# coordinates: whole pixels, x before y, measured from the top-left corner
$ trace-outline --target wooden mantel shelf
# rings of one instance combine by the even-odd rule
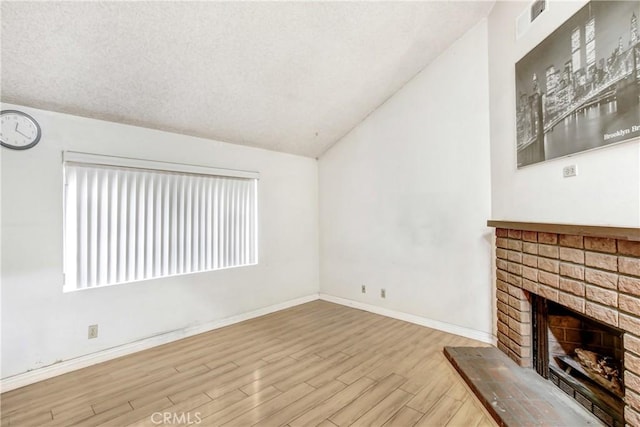
[[[640,228],[634,227],[595,226],[586,225],[570,224],[541,223],[498,220],[488,220],[486,224],[490,227],[528,231],[564,234],[611,238],[625,240],[640,241]]]

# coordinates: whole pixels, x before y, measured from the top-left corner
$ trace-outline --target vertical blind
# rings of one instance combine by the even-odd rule
[[[74,290],[162,277],[248,265],[257,264],[257,178],[212,175],[179,171],[136,168],[69,161],[65,161],[65,291]]]

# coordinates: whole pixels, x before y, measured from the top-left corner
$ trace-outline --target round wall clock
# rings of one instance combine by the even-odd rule
[[[28,149],[36,145],[39,141],[41,137],[41,130],[39,125],[35,119],[29,115],[23,112],[15,110],[4,110],[0,112],[0,145],[11,149],[20,150]]]

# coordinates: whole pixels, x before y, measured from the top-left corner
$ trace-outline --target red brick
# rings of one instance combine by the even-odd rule
[[[508,336],[509,330],[508,324],[498,321],[498,326],[497,324],[498,331]]]
[[[508,313],[508,308],[509,310],[508,304],[500,301],[497,301],[497,307],[498,311],[505,312],[503,313]]]
[[[502,344],[507,348],[508,348],[508,344],[510,340],[509,340],[508,336],[503,333],[499,331],[497,333],[498,335],[498,339],[500,343],[504,343]]]
[[[508,293],[508,291],[509,285],[505,282],[501,280],[496,280],[496,286],[498,290],[504,292],[504,293]]]
[[[538,288],[538,294],[544,298],[554,301],[558,302],[559,300],[559,293],[558,289],[555,289],[548,286],[543,285],[539,285]]]
[[[534,255],[523,254],[522,263],[525,265],[532,267],[537,267],[538,257]]]
[[[559,292],[559,303],[569,308],[581,313],[585,313],[585,300],[581,297],[579,297],[562,292]]]
[[[506,271],[498,269],[497,271],[496,269],[496,276],[498,280],[504,281],[506,282],[508,274]]]
[[[529,356],[521,358],[519,361],[516,362],[520,367],[525,368],[531,368],[532,364],[532,361],[530,356]]]
[[[530,346],[531,344],[530,336],[525,336],[518,333],[515,330],[511,329],[509,331],[509,338],[519,346],[513,349],[515,350],[513,351],[517,351],[518,347],[523,346]]]
[[[500,259],[496,259],[496,267],[501,270],[507,271],[508,267],[508,262],[504,260]]]
[[[571,262],[577,264],[584,264],[584,251],[579,249],[573,249],[569,248],[561,247],[559,251],[559,256],[561,260]]]
[[[496,237],[507,237],[508,235],[508,229],[496,228],[495,235],[496,233]]]
[[[520,311],[512,307],[509,307],[509,311],[508,313],[509,317],[510,317],[517,320],[522,323],[531,323],[531,316],[530,312],[524,311]]]
[[[585,287],[584,283],[574,280],[561,277],[559,281],[559,288],[564,291],[579,296],[585,296]]]
[[[542,232],[538,233],[538,241],[542,243],[551,244],[557,244],[558,240],[558,235],[554,233],[545,233]]]
[[[520,263],[522,262],[522,254],[521,252],[511,251],[507,251],[507,254],[508,260],[513,262]]]
[[[617,271],[618,267],[617,256],[613,255],[609,255],[600,253],[590,252],[585,252],[585,265],[589,266],[612,271]]]
[[[637,375],[640,375],[640,356],[637,356],[629,352],[625,352],[624,362],[625,368],[630,370]]]
[[[537,269],[524,266],[522,272],[522,277],[528,279],[532,281],[537,281],[538,274],[538,270]]]
[[[539,258],[538,261],[538,268],[545,271],[553,273],[559,273],[559,262],[560,261],[551,259],[543,258]]]
[[[621,313],[620,312],[619,317],[619,325],[620,329],[627,331],[631,331],[637,334],[640,330],[640,319],[637,317]]]
[[[507,265],[507,271],[514,274],[519,275],[523,274],[522,273],[522,265],[517,263],[512,262],[508,262]]]
[[[529,231],[523,231],[522,234],[522,240],[532,242],[537,242],[538,237],[538,233],[537,232]]]
[[[628,255],[638,257],[640,257],[640,242],[634,241],[618,240],[618,253],[624,255]]]
[[[588,301],[587,301],[585,305],[585,314],[589,316],[613,326],[618,326],[618,314],[617,310],[607,307]]]
[[[504,249],[500,248],[496,248],[496,257],[502,259],[507,259],[508,253],[508,251]]]
[[[523,286],[522,285],[522,278],[521,276],[509,273],[507,277],[507,282],[512,285],[519,287]]]
[[[522,251],[522,241],[518,240],[508,239],[507,244],[507,248],[511,250],[520,251]]]
[[[626,404],[630,406],[634,409],[638,411],[640,411],[640,394],[638,394],[631,390],[626,390],[624,399]]]
[[[532,281],[527,279],[523,279],[523,283],[522,285],[523,289],[535,294],[538,294],[538,284]]]
[[[508,232],[508,237],[512,239],[521,239],[522,233],[522,231],[520,230],[509,229]]]
[[[626,406],[624,410],[624,412],[625,424],[629,427],[636,427],[640,426],[640,413],[636,411],[633,410],[630,406]]]
[[[507,292],[504,292],[500,290],[498,290],[496,295],[499,302],[508,303],[509,301],[509,296]]]
[[[611,289],[617,289],[618,278],[617,274],[587,268],[585,271],[585,281],[592,284]]]
[[[513,352],[514,356],[516,356],[518,355],[514,352],[519,349],[520,345],[511,338],[511,336],[509,336],[509,340],[508,343],[509,349]]]
[[[640,376],[637,375],[627,370],[624,374],[624,383],[626,388],[629,389],[635,390],[635,391],[640,393]]]
[[[640,296],[640,279],[619,275],[618,287],[619,291],[628,293],[633,295]]]
[[[585,249],[601,252],[616,253],[616,240],[611,238],[589,237],[584,237],[584,245]]]
[[[637,337],[629,333],[624,333],[624,348],[629,351],[631,351],[640,356],[640,338]],[[640,334],[640,330],[635,332]],[[640,388],[636,389],[640,392]]]
[[[531,347],[527,346],[519,346],[517,350],[514,351],[516,354],[517,355],[524,359],[525,359],[531,356]]]
[[[549,314],[548,317],[549,326],[554,327],[558,330],[564,330],[568,328],[579,328],[581,325],[581,319],[562,315],[555,315]]]
[[[513,296],[521,300],[526,300],[527,296],[525,292],[521,288],[513,286],[509,286],[509,295]]]
[[[582,248],[584,247],[583,242],[583,238],[582,236],[570,235],[560,235],[559,240],[560,245],[562,246],[576,248]]]
[[[622,310],[633,315],[640,317],[640,298],[633,297],[622,294],[620,294],[618,303],[618,307]]]
[[[619,272],[638,277],[640,277],[640,258],[618,257],[618,270]]]
[[[496,246],[500,248],[508,249],[508,243],[507,239],[502,237],[498,237],[497,239],[496,237]]]
[[[540,256],[544,256],[544,257],[557,259],[559,256],[559,251],[557,246],[539,244],[538,247],[538,253]]]
[[[549,273],[544,271],[539,271],[538,276],[538,282],[547,285],[557,288],[558,288],[559,284],[559,276],[556,274]]]
[[[617,307],[618,299],[618,293],[614,290],[610,290],[594,286],[586,285],[586,298],[592,301],[594,301],[610,307]]]
[[[507,324],[509,320],[509,316],[507,314],[500,311],[498,311],[497,314],[498,320],[503,323]]]
[[[538,245],[537,243],[523,242],[522,247],[522,251],[526,253],[531,254],[537,255],[538,253]]]
[[[517,309],[521,311],[528,311],[529,309],[529,304],[527,300],[521,300],[515,297],[511,296],[509,298],[509,306],[510,306]]]
[[[584,267],[582,266],[561,262],[560,265],[560,275],[570,277],[575,279],[584,280]]]
[[[515,319],[511,318],[509,318],[509,326],[511,330],[513,330],[522,336],[526,336],[531,335],[531,325],[529,324],[520,322]]]

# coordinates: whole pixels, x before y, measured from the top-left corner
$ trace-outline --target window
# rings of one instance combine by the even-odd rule
[[[64,218],[65,240],[64,260],[65,274],[64,290],[68,291],[170,276],[257,264],[257,173],[216,169],[194,166],[64,152],[65,205]]]

